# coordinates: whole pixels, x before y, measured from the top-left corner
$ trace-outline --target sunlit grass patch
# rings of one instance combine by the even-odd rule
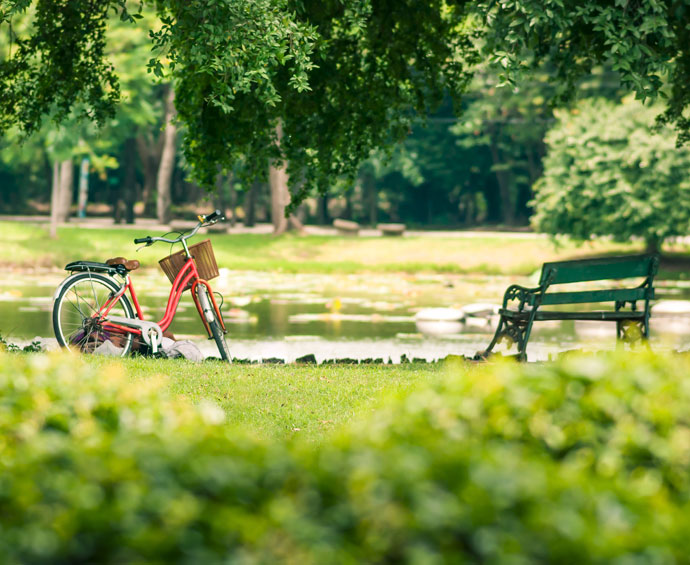
[[[264,438],[284,438],[298,435],[313,441],[320,441],[332,430],[357,418],[365,417],[382,396],[402,392],[438,377],[439,364],[379,365],[230,365],[212,360],[199,365],[182,360],[159,360],[143,358],[124,359],[120,362],[130,379],[136,382],[149,380],[153,375],[163,375],[168,391],[197,403],[203,399],[212,401],[225,410],[228,424],[240,427],[248,433]],[[113,360],[101,357],[85,357],[84,362],[94,369],[111,365]]]

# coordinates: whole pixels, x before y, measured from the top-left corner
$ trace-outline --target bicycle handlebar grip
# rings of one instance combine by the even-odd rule
[[[223,215],[220,210],[215,210],[214,212],[210,214],[205,217],[205,221],[208,222],[220,220],[224,220],[225,219]]]
[[[143,238],[138,238],[134,239],[134,243],[137,244],[145,243],[148,244],[152,243],[151,238],[152,237],[148,236]]]

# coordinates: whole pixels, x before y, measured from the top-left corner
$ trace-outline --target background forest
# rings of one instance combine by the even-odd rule
[[[685,234],[690,212],[677,205],[679,192],[687,189],[688,150],[676,148],[673,129],[654,125],[663,106],[643,105],[632,96],[614,66],[596,66],[576,83],[577,99],[563,97],[554,86],[556,71],[548,61],[516,82],[507,82],[498,67],[479,62],[473,68],[472,81],[459,99],[448,92],[435,110],[410,118],[405,141],[372,152],[353,178],[333,176],[325,190],[313,190],[295,212],[302,223],[329,224],[337,217],[372,225],[382,222],[402,222],[411,227],[454,228],[490,225],[510,227],[531,226],[550,233],[567,233],[585,239],[593,235],[642,236],[655,248],[667,237]],[[234,161],[236,170],[218,172],[213,193],[192,182],[183,147],[186,123],[176,121],[174,86],[163,72],[151,72],[151,31],[161,27],[155,14],[146,8],[140,15],[141,26],[113,17],[108,24],[106,54],[119,78],[121,100],[115,116],[100,127],[80,118],[78,107],[59,125],[47,119],[28,139],[13,128],[0,140],[0,213],[48,213],[56,193],[58,222],[71,214],[112,215],[117,223],[132,223],[136,216],[157,217],[163,223],[203,206],[223,208],[230,219],[250,226],[257,222],[276,222],[276,194],[269,186],[276,178],[249,153]],[[0,59],[12,52],[12,27],[9,36],[0,37]],[[14,22],[14,34],[19,34],[29,12]]]

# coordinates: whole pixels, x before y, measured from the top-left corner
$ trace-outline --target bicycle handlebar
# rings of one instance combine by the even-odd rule
[[[225,219],[223,215],[220,210],[215,210],[215,211],[208,215],[204,217],[204,223],[214,223],[217,221],[221,221]]]
[[[184,234],[175,239],[170,239],[159,237],[155,237],[147,236],[143,238],[138,238],[134,239],[134,244],[139,244],[143,243],[149,246],[158,241],[174,244],[174,243],[178,243],[193,237],[197,233],[199,229],[205,225],[209,225],[225,219],[220,210],[216,210],[207,216],[199,215],[199,221],[190,233],[185,235]]]

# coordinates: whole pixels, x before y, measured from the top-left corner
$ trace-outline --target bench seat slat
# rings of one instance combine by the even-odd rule
[[[649,293],[649,299],[653,299],[653,289],[639,288],[623,289],[612,289],[588,291],[562,292],[556,292],[552,293],[547,291],[543,296],[541,302],[542,305],[572,304],[602,302],[629,301],[642,300],[646,298]]]
[[[535,320],[539,321],[554,320],[588,320],[613,321],[631,319],[643,319],[645,315],[644,310],[640,311],[607,311],[571,312],[540,310],[535,314]],[[507,318],[518,320],[527,320],[530,315],[530,310],[520,312],[515,310],[504,309],[500,309],[499,314]]]

